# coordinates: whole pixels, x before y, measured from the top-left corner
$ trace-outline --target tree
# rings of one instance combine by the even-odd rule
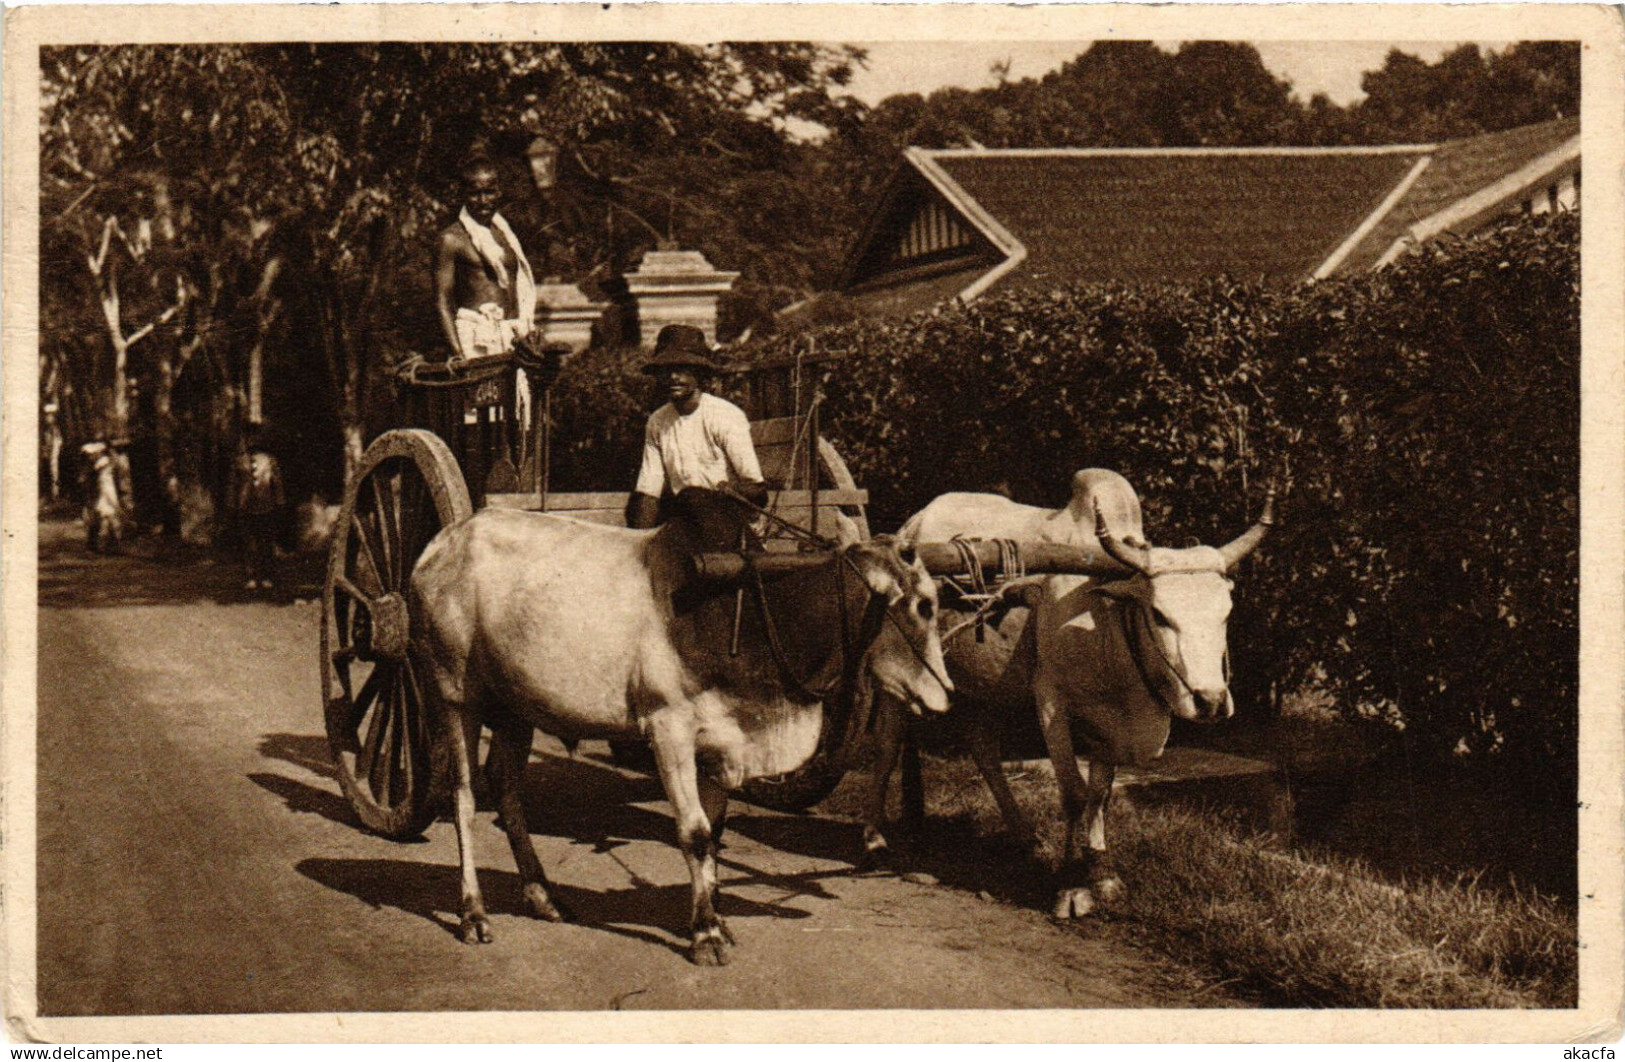
[[[612,41],[604,44],[370,44],[81,47],[46,50],[42,140],[44,299],[53,312],[44,340],[49,379],[103,411],[80,418],[157,433],[165,483],[174,482],[178,393],[201,405],[187,412],[202,450],[229,457],[241,421],[264,414],[259,383],[268,367],[312,366],[326,381],[341,448],[353,470],[369,426],[378,422],[375,384],[400,351],[433,349],[437,340],[421,312],[430,233],[450,219],[458,163],[477,147],[502,159],[512,196],[506,206],[526,243],[574,281],[619,272],[659,240],[672,238],[744,270],[745,299],[770,308],[812,291],[843,235],[837,187],[819,177],[824,164],[791,134],[797,124],[848,125],[862,107],[840,93],[860,50],[801,43],[693,45]],[[562,145],[567,163],[550,211],[543,210],[523,171],[521,151],[539,133]],[[87,319],[106,339],[95,349],[82,343]],[[129,397],[140,380],[141,408]]]
[[[254,275],[271,266],[253,260],[286,134],[272,87],[265,85],[242,49],[228,46],[190,47],[110,46],[43,50],[42,181],[42,285],[47,303],[61,310],[89,303],[98,309],[109,358],[81,350],[71,328],[47,327],[43,347],[61,354],[63,388],[93,395],[97,412],[76,426],[80,434],[128,435],[132,430],[131,386],[141,379],[151,416],[139,429],[153,439],[158,477],[172,503],[179,485],[173,399],[177,383],[197,354],[206,354],[218,416],[229,419],[242,374],[234,368],[236,315],[264,287]]]
[[[1424,142],[1463,137],[1578,114],[1580,50],[1577,42],[1516,42],[1500,52],[1483,53],[1476,44],[1465,44],[1445,54],[1434,65],[1396,49],[1389,52],[1383,67],[1362,77],[1366,98],[1350,108],[1364,142]]]

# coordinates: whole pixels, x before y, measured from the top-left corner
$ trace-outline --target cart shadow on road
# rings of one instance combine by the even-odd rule
[[[296,871],[318,884],[353,896],[375,909],[393,908],[428,921],[454,937],[459,935],[460,922],[455,906],[461,893],[460,870],[455,864],[433,864],[404,860],[372,859],[308,858],[296,864]],[[655,931],[684,924],[690,895],[686,886],[651,887],[635,886],[602,893],[556,885],[550,891],[575,914],[571,923],[604,930],[681,953],[685,950],[671,934]],[[488,911],[492,916],[515,915],[529,919],[517,872],[481,869],[479,876]],[[504,926],[497,925],[497,940],[502,940]]]
[[[261,736],[257,749],[260,756],[284,761],[326,778],[333,779],[334,773],[329,746],[325,736],[314,734],[273,733]]]
[[[299,873],[319,885],[353,896],[376,910],[394,908],[432,923],[454,937],[459,934],[459,919],[453,908],[461,892],[459,868],[453,864],[435,864],[404,860],[356,858],[306,858],[294,866]],[[676,934],[688,921],[692,887],[687,883],[656,885],[640,881],[599,891],[551,881],[549,891],[571,914],[569,924],[658,945],[686,957],[689,945]],[[765,903],[738,896],[732,890],[748,884],[778,885],[780,879],[772,876],[727,879],[717,901],[719,914],[728,919],[806,919],[813,913],[776,902]],[[531,917],[523,899],[521,880],[516,872],[481,868],[478,873],[488,912],[493,916],[513,915],[546,926]],[[500,941],[505,928],[498,924],[497,934]]]
[[[527,768],[524,799],[527,822],[534,834],[562,838],[589,849],[580,858],[603,861],[603,872],[627,877],[627,884],[599,890],[553,882],[554,895],[575,914],[572,923],[658,944],[685,956],[688,944],[673,934],[687,922],[692,887],[687,883],[660,885],[646,879],[617,850],[636,842],[657,843],[679,860],[674,824],[658,780],[589,759],[539,753]],[[766,865],[778,853],[826,858],[824,853],[842,849],[850,825],[808,816],[781,816],[769,812],[732,815],[728,828],[775,851],[730,851],[726,835],[718,863],[727,870],[718,910],[724,917],[794,919],[813,917],[797,901],[838,899],[821,881],[850,874],[848,865],[789,872]],[[299,873],[323,886],[349,894],[375,908],[392,907],[427,920],[456,936],[459,920],[452,911],[461,888],[457,866],[406,859],[308,858],[295,865]],[[337,790],[323,737],[279,732],[261,737],[260,755],[324,776],[325,784],[316,785],[279,773],[255,772],[248,778],[282,799],[293,813],[314,813],[361,831],[359,820]],[[481,868],[480,875],[490,913],[527,916],[519,875],[512,871]],[[498,860],[509,860],[508,847],[485,810],[477,824],[482,846],[491,845]],[[736,890],[756,886],[775,897],[766,902],[737,895]]]
[[[602,753],[586,752],[571,756],[537,752],[527,767],[523,796],[526,818],[534,831],[591,844],[605,852],[629,842],[643,840],[675,844],[675,826],[658,779],[611,765]],[[328,780],[328,785],[316,786],[284,774],[260,772],[249,775],[250,780],[284,800],[290,811],[319,814],[334,822],[361,828],[357,817],[339,792],[325,736],[310,734],[276,733],[262,735],[256,750],[264,758],[282,761]],[[731,802],[727,829],[780,852],[823,860],[850,862],[860,847],[858,827],[851,823],[810,815],[790,815],[760,811],[738,800]],[[483,810],[491,811],[489,800],[480,802]]]

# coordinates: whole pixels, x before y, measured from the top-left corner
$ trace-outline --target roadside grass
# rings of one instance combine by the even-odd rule
[[[1119,796],[1111,808],[1107,834],[1128,895],[1103,914],[1234,993],[1271,1006],[1339,1008],[1405,1007],[1462,1008],[1573,1007],[1577,1002],[1577,939],[1573,909],[1524,887],[1486,885],[1480,878],[1399,880],[1384,877],[1359,860],[1320,850],[1287,849],[1277,837],[1251,829],[1233,813],[1168,804],[1136,806]],[[926,756],[926,832],[911,847],[911,862],[952,886],[988,891],[1008,902],[1045,908],[1064,838],[1049,770],[1013,771],[1011,787],[1039,838],[1034,853],[1015,853],[1003,841],[1001,820],[976,770],[967,761]],[[854,816],[861,812],[861,787],[849,779],[824,807]]]
[[[1534,894],[1494,892],[1471,879],[1388,885],[1355,860],[1275,850],[1267,837],[1245,834],[1196,811],[1166,807],[1128,810],[1113,822],[1120,872],[1129,886],[1123,914],[1157,933],[1165,947],[1180,958],[1202,964],[1240,990],[1287,1006],[1480,1008],[1569,1007],[1577,1002],[1577,948],[1572,921],[1550,900]]]

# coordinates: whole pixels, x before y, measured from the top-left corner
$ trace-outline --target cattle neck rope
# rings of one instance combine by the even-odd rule
[[[1131,610],[1139,616],[1145,631],[1167,671],[1172,674],[1177,683],[1195,699],[1195,693],[1178,666],[1168,658],[1155,631],[1147,608],[1138,601],[1121,603],[1119,607],[1127,650],[1146,688],[1150,692],[1173,714],[1175,707],[1153,682],[1135,642],[1134,633],[1130,628],[1128,614]]]
[[[853,655],[853,647],[849,632],[844,589],[844,578],[838,565],[832,565],[836,581],[836,597],[840,613],[842,666],[840,676],[824,689],[814,689],[793,674],[768,603],[765,583],[751,553],[745,551],[741,554],[751,577],[765,640],[784,681],[792,693],[807,701],[824,701],[840,692],[840,686],[847,682],[848,662]],[[861,639],[868,632],[860,632]]]

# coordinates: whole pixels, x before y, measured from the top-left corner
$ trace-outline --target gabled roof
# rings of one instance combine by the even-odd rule
[[[1444,143],[1430,154],[1429,164],[1389,213],[1379,220],[1366,240],[1342,263],[1342,271],[1357,271],[1384,264],[1412,227],[1419,226],[1486,190],[1497,190],[1486,206],[1493,208],[1579,159],[1579,118],[1567,118]]]
[[[895,237],[906,200],[935,194],[977,232],[984,263],[958,295],[968,301],[996,284],[1072,281],[1188,281],[1218,275],[1291,282],[1382,265],[1409,242],[1478,220],[1579,158],[1578,119],[1567,119],[1442,144],[1323,148],[981,149],[907,150],[904,168],[890,186],[849,259],[846,284],[876,295],[888,278],[875,272],[886,251],[875,241]]]

